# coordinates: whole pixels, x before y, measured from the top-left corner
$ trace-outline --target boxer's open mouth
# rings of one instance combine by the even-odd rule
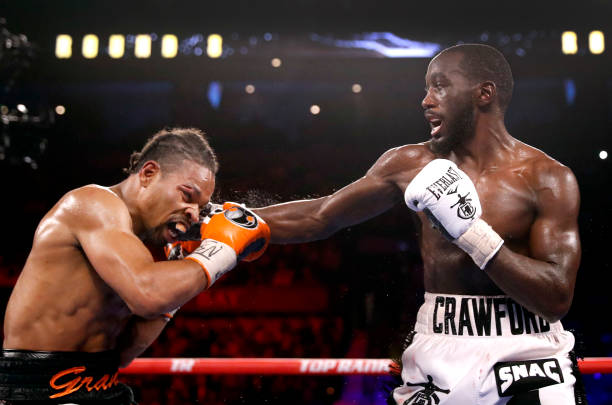
[[[173,240],[174,241],[178,239],[179,235],[187,231],[187,227],[184,223],[180,222],[169,222],[167,225],[168,234]]]
[[[429,121],[430,127],[431,125],[431,131],[430,133],[432,137],[436,137],[439,133],[441,129],[442,125],[442,120],[438,119],[433,119]]]

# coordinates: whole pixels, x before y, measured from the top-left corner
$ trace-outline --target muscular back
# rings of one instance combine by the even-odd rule
[[[81,351],[91,352],[112,349],[115,345],[115,341],[130,316],[130,312],[124,302],[100,277],[86,257],[75,235],[75,228],[80,226],[79,221],[84,220],[83,210],[106,204],[109,198],[116,207],[122,205],[119,199],[107,189],[95,186],[87,186],[66,194],[43,218],[36,231],[31,252],[10,298],[6,312],[4,328],[4,348],[32,350]]]

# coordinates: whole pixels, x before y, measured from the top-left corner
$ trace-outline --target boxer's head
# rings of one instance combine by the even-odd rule
[[[178,232],[186,230],[192,222],[197,222],[200,209],[208,203],[215,187],[215,175],[218,169],[216,156],[201,131],[194,128],[174,128],[160,131],[148,140],[140,152],[134,152],[130,158],[130,167],[124,171],[135,177],[138,190],[135,208],[144,229],[145,237],[154,243],[162,244],[166,242],[175,240]]]
[[[442,51],[430,62],[426,76],[426,95],[422,102],[426,117],[432,128],[432,146],[436,152],[447,153],[456,145],[474,135],[476,114],[496,114],[503,117],[512,96],[513,80],[509,64],[500,52],[491,46],[476,44],[467,44],[452,47]]]

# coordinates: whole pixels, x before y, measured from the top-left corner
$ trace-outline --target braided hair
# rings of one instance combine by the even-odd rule
[[[209,169],[215,175],[218,170],[218,162],[215,154],[202,131],[196,128],[166,128],[156,133],[150,138],[139,152],[133,152],[130,157],[128,168],[124,169],[124,172],[130,175],[138,172],[147,161],[156,161],[163,169],[170,170],[180,166],[185,161],[191,161],[201,165]]]

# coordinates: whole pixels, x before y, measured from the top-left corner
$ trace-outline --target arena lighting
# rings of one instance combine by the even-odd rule
[[[273,58],[270,63],[275,68],[281,67],[282,63],[281,59],[277,58]]]
[[[590,32],[589,37],[589,49],[592,54],[602,54],[605,49],[605,42],[604,35],[602,31],[595,30],[595,31]]]
[[[23,104],[17,104],[16,109],[23,114],[26,114],[28,111],[27,107]]]
[[[603,160],[607,159],[608,155],[608,152],[604,150],[603,150],[599,152],[599,157],[602,161]]]
[[[175,35],[171,34],[167,34],[162,37],[161,53],[162,57],[167,58],[175,58],[178,53],[178,39]]]
[[[66,111],[66,108],[62,105],[58,105],[55,107],[55,111],[57,115],[64,115]]]
[[[99,41],[97,36],[93,34],[88,34],[83,37],[82,44],[82,54],[85,58],[90,59],[97,57],[98,51]]]
[[[341,48],[348,48],[369,50],[390,58],[405,58],[432,57],[441,49],[441,45],[436,43],[420,42],[400,37],[390,32],[370,32],[361,34],[350,40],[337,39],[330,36],[321,36],[317,34],[311,34],[311,40],[325,44]]]
[[[207,55],[211,58],[219,58],[222,54],[223,49],[222,46],[223,41],[221,35],[217,34],[210,34],[207,39]]]
[[[319,106],[315,104],[310,107],[310,111],[312,115],[318,115],[320,112],[320,108]]]
[[[114,59],[120,58],[124,55],[125,47],[125,36],[118,34],[114,34],[109,37],[109,56]]]
[[[562,33],[561,39],[562,45],[562,50],[563,54],[576,54],[578,50],[577,37],[576,33],[572,31],[566,31]]]
[[[138,58],[149,58],[151,54],[151,36],[146,34],[141,34],[136,36],[135,42],[134,55]]]
[[[253,94],[255,91],[255,86],[251,84],[249,84],[245,86],[245,92],[248,94]]]
[[[64,34],[59,34],[56,38],[55,54],[57,58],[62,59],[66,59],[71,57],[72,53],[72,36]]]
[[[352,85],[352,92],[355,93],[360,93],[362,90],[362,86],[358,83],[356,83]]]

